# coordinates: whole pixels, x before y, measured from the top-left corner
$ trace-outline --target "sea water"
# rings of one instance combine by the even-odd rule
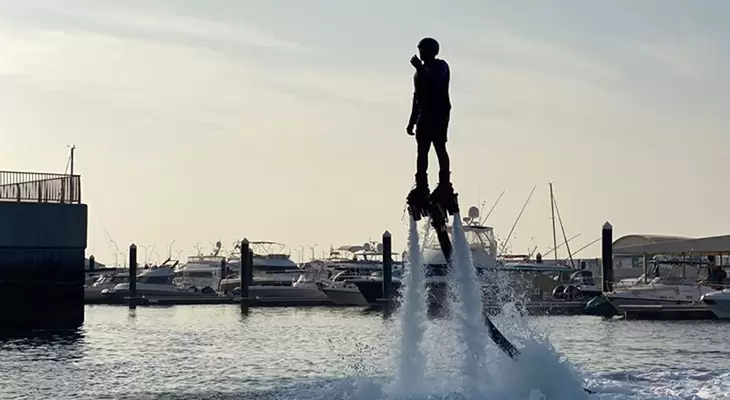
[[[730,338],[726,324],[713,322],[673,323],[662,322],[606,321],[593,317],[521,317],[513,306],[507,305],[504,313],[492,320],[521,350],[515,361],[489,341],[484,330],[477,287],[468,281],[474,270],[466,268],[470,258],[457,217],[454,222],[454,256],[452,269],[456,302],[449,317],[426,319],[422,261],[416,226],[411,224],[403,306],[392,319],[360,308],[304,309],[254,309],[243,315],[236,305],[206,306],[141,307],[135,311],[113,306],[86,306],[86,324],[75,334],[0,339],[0,398],[109,399],[413,399],[517,399],[730,399],[730,354],[726,344]],[[587,387],[597,393],[590,396],[581,388]]]
[[[389,386],[396,378],[393,343],[399,339],[396,320],[358,308],[252,309],[248,316],[242,316],[237,305],[216,306],[139,307],[134,313],[116,306],[86,306],[86,323],[75,336],[7,339],[0,342],[0,399],[25,399],[363,399],[394,398]],[[584,378],[584,385],[598,392],[594,399],[730,399],[730,360],[728,324],[716,322],[673,322],[609,321],[587,316],[573,317],[527,317],[522,323],[535,335],[519,343],[522,353],[519,362],[509,360],[490,344],[488,354],[492,385],[500,385],[489,398],[530,398],[551,390],[547,386],[573,380],[573,375],[565,376],[565,369],[552,367],[565,358]],[[422,344],[429,366],[424,372],[424,392],[441,399],[459,389],[453,381],[459,376],[463,361],[457,356],[460,345],[451,320],[429,319]],[[503,330],[514,323],[514,318],[502,315],[492,319]]]

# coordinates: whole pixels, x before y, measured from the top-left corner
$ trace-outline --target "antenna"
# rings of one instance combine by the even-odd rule
[[[534,186],[531,191],[517,217],[510,231],[499,252],[499,254],[503,254],[504,251],[523,213],[536,189],[536,186]]]
[[[496,200],[493,204],[491,208],[483,220],[480,221],[480,225],[485,225],[486,220],[487,220],[492,213],[499,202],[506,191],[506,189],[503,189],[503,190]],[[485,206],[486,203],[481,204]]]

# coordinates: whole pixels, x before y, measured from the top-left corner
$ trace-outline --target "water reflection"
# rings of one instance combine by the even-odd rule
[[[0,352],[6,362],[14,360],[22,360],[26,362],[42,361],[56,363],[67,363],[73,360],[81,360],[85,355],[85,343],[86,339],[84,331],[80,329],[74,330],[43,330],[6,332],[0,335]]]
[[[75,329],[63,330],[25,330],[0,332],[0,349],[7,344],[24,344],[34,346],[75,344],[84,339],[84,331],[80,328]]]

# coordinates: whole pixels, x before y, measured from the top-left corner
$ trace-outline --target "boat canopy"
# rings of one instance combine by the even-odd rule
[[[664,237],[664,240],[654,238],[652,242],[640,244],[628,245],[617,247],[617,242],[628,237],[621,238],[614,243],[613,255],[655,255],[659,254],[664,255],[714,255],[722,253],[730,253],[730,235],[723,235],[701,238],[688,238],[674,237],[674,241],[669,237]],[[624,243],[631,243],[627,239]]]

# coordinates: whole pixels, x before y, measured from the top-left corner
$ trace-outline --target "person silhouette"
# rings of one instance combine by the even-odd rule
[[[417,196],[421,198],[428,198],[429,192],[427,173],[428,165],[428,156],[432,144],[437,155],[439,164],[439,183],[436,190],[443,190],[453,193],[453,188],[450,181],[450,161],[446,146],[450,119],[451,103],[449,94],[450,70],[448,63],[444,60],[436,58],[440,50],[440,45],[435,39],[428,37],[422,39],[418,45],[419,55],[414,55],[410,61],[416,71],[414,75],[414,90],[410,117],[406,130],[408,135],[415,136],[417,144],[417,169],[415,177],[416,187],[408,197]]]

